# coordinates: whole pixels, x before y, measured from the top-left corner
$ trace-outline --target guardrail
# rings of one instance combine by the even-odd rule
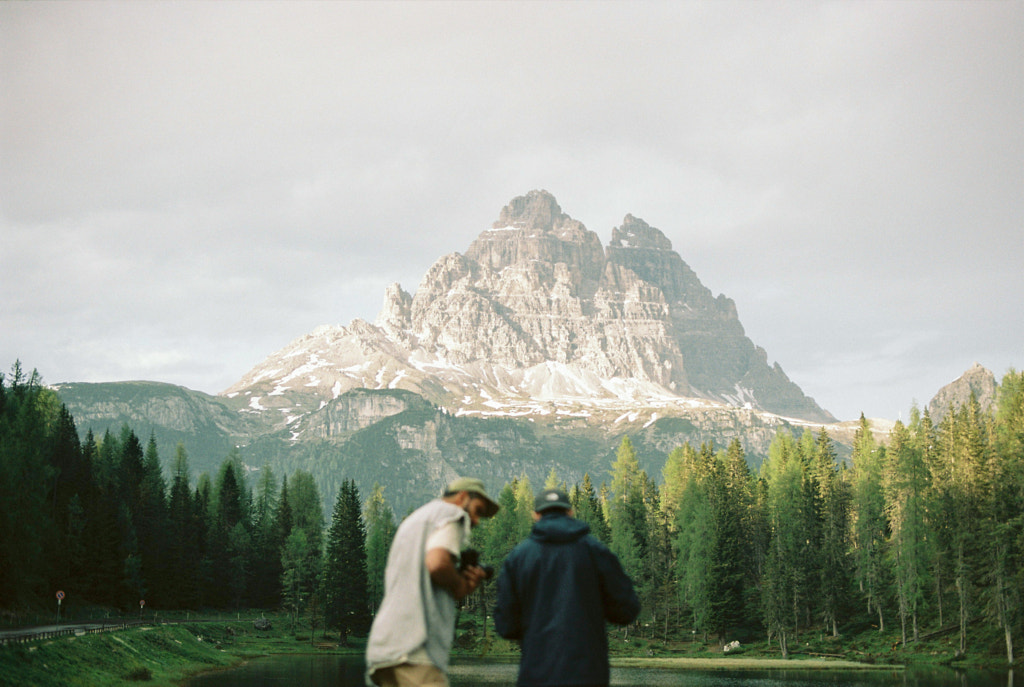
[[[120,630],[139,625],[152,624],[143,621],[133,620],[108,623],[81,625],[72,625],[61,627],[34,628],[21,631],[0,632],[0,645],[16,644],[68,636],[83,636],[87,634],[92,634]]]

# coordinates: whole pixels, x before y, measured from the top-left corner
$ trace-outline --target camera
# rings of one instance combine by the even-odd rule
[[[489,579],[493,577],[495,571],[493,566],[489,565],[484,565],[479,562],[480,555],[478,550],[472,548],[468,548],[461,553],[460,560],[460,570],[469,567],[479,567],[484,571],[485,579]]]

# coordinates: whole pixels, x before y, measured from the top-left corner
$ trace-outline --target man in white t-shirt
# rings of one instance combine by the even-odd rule
[[[372,624],[366,651],[367,684],[388,687],[400,685],[448,686],[446,672],[455,629],[456,604],[477,588],[485,576],[484,570],[475,566],[458,566],[459,557],[469,540],[470,529],[483,518],[494,516],[499,506],[487,496],[482,481],[471,478],[460,478],[451,483],[442,496],[417,509],[400,524],[392,543],[385,572],[384,598]]]

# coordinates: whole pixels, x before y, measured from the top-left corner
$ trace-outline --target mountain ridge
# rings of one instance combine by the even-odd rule
[[[628,213],[605,249],[596,234],[566,214],[547,191],[532,191],[506,204],[491,228],[480,233],[464,254],[450,253],[433,262],[413,295],[395,283],[386,288],[383,306],[374,324],[357,318],[347,326],[321,327],[274,352],[223,393],[226,397],[247,396],[253,410],[278,413],[288,425],[309,412],[311,405],[324,403],[353,388],[403,388],[455,413],[467,413],[496,403],[524,409],[536,400],[574,405],[597,399],[622,401],[623,408],[641,401],[703,402],[755,409],[801,420],[835,423],[836,419],[803,393],[776,364],[769,366],[766,352],[746,338],[733,301],[720,294],[716,299],[675,251],[665,233]]]
[[[142,434],[155,433],[165,462],[171,461],[176,440],[186,444],[196,472],[213,472],[229,451],[238,452],[250,471],[269,465],[280,476],[301,468],[313,473],[328,505],[343,478],[354,478],[364,494],[377,482],[385,484],[397,513],[437,494],[445,480],[457,474],[484,474],[497,485],[525,475],[539,485],[553,468],[570,484],[588,472],[600,484],[623,436],[631,437],[642,468],[658,476],[669,451],[684,444],[722,446],[739,439],[752,466],[758,466],[777,432],[828,431],[841,461],[848,458],[859,421],[840,422],[810,399],[745,334],[733,300],[707,290],[661,230],[628,213],[604,247],[596,234],[561,210],[551,193],[536,190],[512,200],[465,251],[441,256],[428,269],[414,293],[389,284],[376,320],[318,327],[269,355],[216,397],[163,384],[62,385],[57,389],[84,431],[119,430],[123,422]],[[871,429],[882,442],[894,423],[875,419]]]

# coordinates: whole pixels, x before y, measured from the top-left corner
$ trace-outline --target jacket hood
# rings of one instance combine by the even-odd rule
[[[531,531],[531,538],[539,542],[556,543],[571,542],[581,538],[590,532],[590,526],[583,521],[560,514],[547,514],[534,524]]]

